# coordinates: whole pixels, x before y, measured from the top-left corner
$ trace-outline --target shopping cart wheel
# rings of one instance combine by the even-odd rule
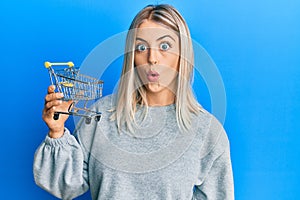
[[[53,119],[56,120],[60,119],[59,118],[59,113],[54,113]]]
[[[85,122],[86,124],[90,124],[91,122],[91,117],[87,117],[85,120]]]
[[[98,122],[100,121],[101,117],[101,115],[97,116],[95,116],[95,121]]]

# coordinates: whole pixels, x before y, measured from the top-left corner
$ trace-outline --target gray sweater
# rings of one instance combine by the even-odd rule
[[[233,180],[228,139],[222,126],[212,115],[205,111],[193,116],[193,129],[187,133],[180,132],[176,121],[175,106],[149,107],[147,117],[142,121],[140,116],[143,112],[141,108],[137,110],[136,117],[138,126],[133,136],[122,127],[122,134],[118,134],[116,123],[109,120],[111,114],[112,102],[111,96],[106,96],[96,103],[95,108],[103,113],[101,121],[97,122],[92,120],[91,124],[85,124],[83,119],[78,125],[73,136],[67,129],[61,138],[53,139],[47,136],[35,153],[34,166],[34,174],[35,182],[41,187],[57,197],[68,200],[81,195],[89,189],[94,200],[110,199],[135,200],[145,199],[149,200],[164,199],[173,200],[202,199],[221,200],[234,199]]]

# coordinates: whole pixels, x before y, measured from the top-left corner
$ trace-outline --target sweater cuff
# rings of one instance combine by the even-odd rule
[[[70,142],[68,142],[71,135],[69,130],[66,128],[65,128],[63,136],[59,138],[52,138],[48,136],[48,133],[45,139],[45,144],[48,145],[55,147],[55,146],[59,146],[68,144]]]

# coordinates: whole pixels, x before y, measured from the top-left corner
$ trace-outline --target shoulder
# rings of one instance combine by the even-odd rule
[[[224,129],[222,123],[212,114],[206,110],[202,108],[201,107],[201,111],[197,114],[194,115],[194,119],[193,121],[194,127],[197,127],[197,129],[206,129],[214,133],[221,132],[219,131],[224,131]]]
[[[100,121],[93,120],[92,119],[90,123],[85,123],[85,119],[81,118],[77,124],[75,130],[74,129],[74,134],[87,151],[91,148],[93,142],[93,138],[95,138],[98,131],[100,130],[99,127],[105,127],[109,126],[110,122],[109,118],[113,109],[114,109],[114,96],[115,95],[112,94],[105,96],[96,101],[90,108],[92,110],[101,113],[101,117]]]
[[[90,130],[94,130],[99,124],[107,123],[105,122],[109,121],[109,116],[111,115],[112,111],[115,107],[114,100],[114,95],[112,94],[110,94],[99,99],[90,106],[89,105],[89,110],[95,111],[96,112],[101,113],[101,119],[99,122],[95,120],[92,120],[91,123],[86,124],[85,121],[86,120],[82,117],[79,121],[76,126],[76,130],[74,131],[78,132],[79,130],[83,130],[87,132],[90,132]]]
[[[97,111],[102,112],[110,111],[114,109],[115,109],[116,101],[116,95],[114,94],[109,94],[111,95],[107,95],[101,98],[94,103],[92,107],[94,107]]]
[[[203,157],[216,148],[220,148],[221,152],[228,144],[228,138],[225,130],[222,124],[214,115],[203,109],[196,117],[196,133],[201,139],[201,154]]]

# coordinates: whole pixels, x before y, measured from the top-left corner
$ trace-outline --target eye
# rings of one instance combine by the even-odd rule
[[[164,51],[167,51],[171,46],[168,42],[164,42],[160,44],[160,49]]]
[[[147,49],[146,45],[142,44],[138,44],[136,47],[136,50],[140,52],[143,52],[147,50]]]

